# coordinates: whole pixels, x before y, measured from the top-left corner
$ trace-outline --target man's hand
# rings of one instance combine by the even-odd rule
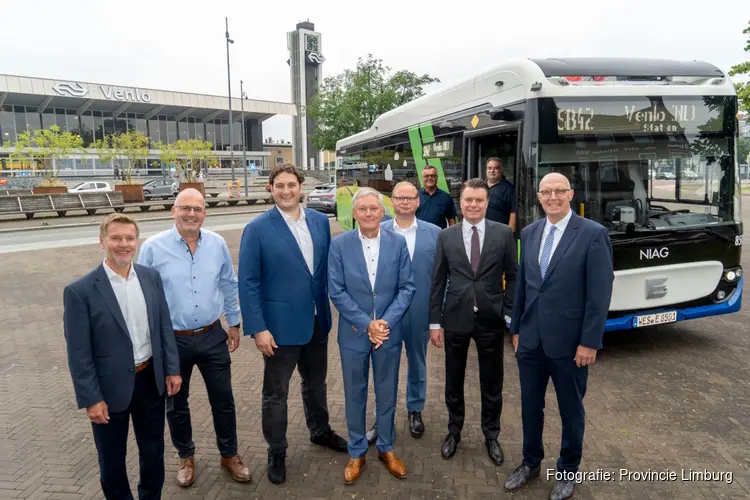
[[[108,407],[104,401],[101,401],[87,408],[86,411],[87,416],[93,423],[102,424],[106,424],[109,422],[110,416],[109,418]]]
[[[264,356],[270,357],[274,355],[274,349],[278,348],[272,335],[269,330],[264,330],[264,331],[257,333],[254,337],[255,342],[258,349]]]
[[[390,333],[390,329],[388,329],[388,324],[384,320],[380,319],[378,320],[373,320],[369,325],[367,329],[369,340],[370,338],[371,343],[375,344],[375,348],[378,349],[382,344],[384,342],[388,340],[388,336]]]
[[[227,343],[229,348],[229,352],[232,353],[238,349],[240,340],[239,327],[230,327],[228,330],[228,338]]]
[[[519,340],[519,334],[514,334],[510,337],[512,338],[512,343],[514,350],[514,352],[517,352]]]
[[[181,382],[182,380],[180,375],[168,375],[166,378],[166,383],[167,393],[169,397],[173,396],[178,393],[181,387]]]
[[[443,348],[443,328],[437,329],[430,329],[430,339],[433,345],[438,348]]]
[[[588,366],[594,364],[596,358],[597,350],[589,348],[579,345],[576,352],[575,361],[578,368]]]

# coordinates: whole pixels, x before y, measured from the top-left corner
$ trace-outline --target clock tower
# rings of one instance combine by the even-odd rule
[[[304,115],[304,107],[308,105],[316,93],[319,85],[322,80],[322,65],[325,59],[322,54],[321,34],[315,31],[313,23],[307,21],[298,23],[295,30],[287,33],[287,44],[288,48],[292,95],[292,100],[297,110],[297,116],[293,117],[293,156],[295,165],[304,169],[318,169],[322,165],[320,152],[312,143],[311,137],[315,130],[316,124],[312,119]]]

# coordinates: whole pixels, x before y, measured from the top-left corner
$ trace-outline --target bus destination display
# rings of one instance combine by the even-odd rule
[[[559,135],[653,133],[673,133],[696,134],[703,132],[719,132],[723,130],[724,106],[708,106],[701,100],[681,100],[661,98],[651,101],[646,99],[596,102],[557,102],[557,130]]]

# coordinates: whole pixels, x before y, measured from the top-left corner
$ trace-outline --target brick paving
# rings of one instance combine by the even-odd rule
[[[580,483],[575,498],[640,499],[689,499],[748,498],[750,494],[750,383],[749,353],[750,315],[746,309],[740,314],[609,336],[596,365],[591,369],[586,400],[587,424],[582,471],[614,471],[615,480]],[[476,351],[471,349],[467,378],[467,421],[457,455],[449,462],[440,457],[440,447],[448,419],[443,400],[444,352],[428,348],[428,397],[424,417],[427,431],[420,441],[408,435],[405,407],[405,356],[400,377],[396,451],[407,464],[408,478],[400,482],[387,473],[372,447],[361,479],[355,486],[344,486],[341,477],[347,457],[309,444],[296,373],[290,390],[287,483],[273,486],[265,476],[266,450],[260,423],[262,356],[245,336],[233,357],[233,379],[238,418],[240,450],[253,473],[252,485],[237,484],[220,468],[207,396],[198,371],[193,374],[191,405],[197,454],[197,481],[187,490],[175,485],[176,454],[167,437],[167,479],[163,498],[171,500],[229,498],[339,499],[384,498],[404,499],[495,498],[506,496],[501,487],[508,473],[521,462],[520,396],[517,371],[510,340],[506,338],[504,402],[500,437],[507,463],[496,468],[486,456],[479,421],[480,411]],[[101,260],[101,250],[94,245],[4,255],[0,275],[0,315],[2,322],[0,356],[0,498],[53,499],[101,499],[95,446],[85,412],[76,408],[66,358],[62,326],[62,287]],[[342,378],[335,332],[330,337],[328,390],[332,426],[346,436]],[[546,453],[543,469],[554,468],[561,429],[552,385],[547,392]],[[634,471],[677,471],[678,481],[650,482],[619,480],[619,469]],[[733,472],[732,481],[690,482],[679,480],[682,469]],[[552,483],[544,478],[512,496],[518,499],[545,498]],[[134,493],[138,466],[137,450],[132,440],[127,460]],[[241,230],[224,233],[236,263]]]

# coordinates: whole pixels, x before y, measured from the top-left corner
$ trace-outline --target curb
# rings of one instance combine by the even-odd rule
[[[74,228],[83,227],[98,226],[101,222],[89,222],[87,223],[78,223],[42,226],[23,227],[0,229],[0,234],[7,233],[33,231],[41,230]],[[267,210],[244,210],[246,211],[227,212],[211,215],[212,218],[221,217],[231,215],[254,214],[263,212]],[[139,223],[154,221],[172,220],[172,216],[158,216],[160,217],[140,218],[134,219]]]

